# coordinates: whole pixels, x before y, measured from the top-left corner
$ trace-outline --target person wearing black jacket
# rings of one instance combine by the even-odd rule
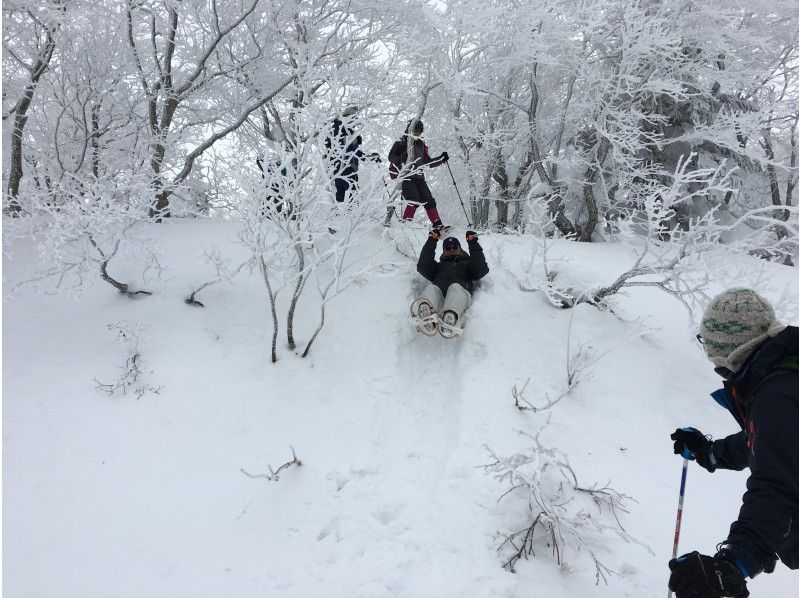
[[[421,297],[412,304],[412,314],[418,318],[420,331],[429,335],[435,334],[438,328],[440,334],[446,338],[453,337],[464,324],[464,315],[471,302],[471,294],[475,288],[473,282],[484,277],[489,271],[482,248],[479,244],[477,234],[473,231],[467,231],[466,238],[470,253],[463,252],[459,241],[454,237],[447,237],[443,243],[443,252],[438,263],[435,259],[435,253],[440,234],[435,228],[431,232],[421,251],[416,270],[426,279],[431,282],[424,290]]]
[[[344,110],[341,117],[337,117],[332,123],[331,132],[325,139],[326,154],[333,170],[336,202],[342,203],[358,185],[358,171],[360,161],[365,158],[380,162],[380,158],[376,153],[365,155],[361,149],[362,141],[361,135],[356,135],[353,127],[359,111],[359,107],[351,106]]]
[[[671,436],[675,453],[693,460],[710,472],[720,469],[739,470],[749,468],[750,474],[738,518],[731,526],[727,539],[718,545],[716,555],[712,557],[693,551],[669,562],[669,587],[680,598],[747,597],[746,579],[763,572],[772,573],[778,558],[790,569],[798,569],[798,327],[779,324],[769,303],[750,289],[731,289],[714,298],[704,314],[698,337],[716,370],[724,379],[724,387],[711,396],[731,413],[742,430],[725,438],[713,441],[694,428],[679,428]]]
[[[440,166],[449,160],[448,153],[444,152],[435,158],[430,158],[429,149],[422,139],[424,124],[419,118],[413,118],[407,125],[405,133],[399,140],[394,143],[389,153],[389,164],[390,178],[394,180],[400,177],[402,197],[407,203],[403,213],[403,221],[412,221],[418,205],[424,205],[427,214],[434,228],[441,231],[450,228],[443,225],[436,206],[436,202],[425,180],[423,169]]]

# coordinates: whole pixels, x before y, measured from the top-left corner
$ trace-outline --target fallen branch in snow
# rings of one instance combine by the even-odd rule
[[[88,239],[91,244],[102,257],[102,261],[100,265],[100,274],[102,279],[110,284],[122,294],[130,298],[133,298],[138,295],[152,295],[152,292],[144,290],[133,290],[127,283],[123,283],[115,279],[108,274],[107,268],[110,261],[118,252],[121,240],[117,240],[110,255],[106,255],[95,241],[92,235],[88,235]]]
[[[515,385],[512,386],[512,395],[515,400],[515,405],[520,411],[529,410],[535,412],[545,411],[551,408],[569,394],[570,388],[551,400],[546,393],[547,402],[543,405],[537,406],[528,401],[525,397],[525,392],[530,381],[529,377],[521,388],[519,388]]]
[[[259,474],[252,474],[240,467],[240,471],[247,476],[254,479],[262,478],[271,481],[279,481],[279,475],[283,470],[295,465],[298,467],[302,466],[302,461],[297,458],[294,448],[290,445],[290,447],[292,454],[292,460],[288,461],[280,466],[277,470],[273,470],[272,466],[268,465],[269,473]]]

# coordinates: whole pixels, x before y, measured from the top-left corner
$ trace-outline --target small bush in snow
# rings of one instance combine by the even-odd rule
[[[141,382],[141,377],[147,373],[153,373],[145,371],[139,346],[140,340],[141,325],[132,325],[127,322],[118,322],[107,326],[109,330],[115,333],[116,339],[124,348],[126,355],[125,361],[121,367],[122,373],[115,381],[106,383],[102,382],[95,378],[96,388],[112,396],[118,393],[126,395],[130,392],[140,399],[148,393],[159,394],[162,388],[148,385]]]
[[[566,456],[558,451],[542,445],[536,435],[533,448],[505,457],[499,456],[489,449],[492,461],[483,468],[509,487],[499,500],[514,501],[525,512],[521,529],[506,534],[506,539],[497,549],[507,555],[503,566],[514,573],[518,560],[535,555],[536,550],[548,550],[563,571],[569,571],[566,559],[569,554],[586,553],[591,559],[595,568],[596,582],[607,581],[607,575],[615,572],[604,563],[598,554],[598,549],[606,536],[614,535],[627,542],[639,543],[625,531],[620,521],[620,515],[627,512],[628,504],[634,499],[611,488],[609,484],[585,486],[580,483]]]

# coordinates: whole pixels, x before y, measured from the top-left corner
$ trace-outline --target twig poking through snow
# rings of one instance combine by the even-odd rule
[[[292,454],[292,459],[281,465],[277,470],[273,470],[272,466],[268,464],[269,473],[257,474],[252,474],[240,467],[240,471],[247,476],[254,479],[262,478],[271,481],[278,481],[281,471],[295,465],[298,467],[302,466],[302,461],[297,458],[294,448],[290,445],[290,447]]]

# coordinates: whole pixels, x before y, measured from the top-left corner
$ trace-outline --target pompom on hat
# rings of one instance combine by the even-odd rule
[[[752,290],[743,288],[736,288],[727,290],[713,298],[703,316],[700,327],[700,333],[705,351],[710,361],[718,368],[726,368],[736,373],[755,349],[769,338],[779,333],[785,326],[777,321],[772,307],[768,301]]]

